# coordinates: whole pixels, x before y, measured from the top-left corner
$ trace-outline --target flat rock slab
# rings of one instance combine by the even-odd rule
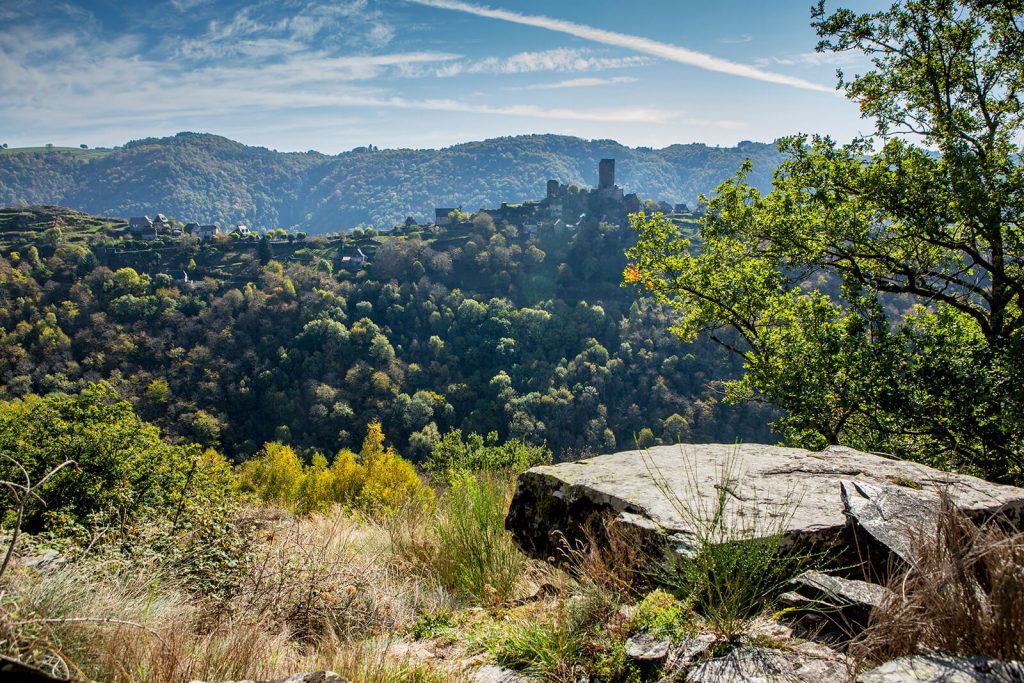
[[[790,683],[812,683],[841,682],[849,679],[847,663],[840,657],[832,653],[803,652],[798,649],[782,650],[758,647],[742,647],[734,650],[726,656],[702,662],[688,672],[685,679],[686,683],[767,683],[776,681]]]
[[[1024,665],[1020,662],[994,660],[981,657],[959,658],[940,655],[914,655],[893,660],[861,675],[857,678],[857,683],[1021,683],[1024,679]]]
[[[948,473],[914,463],[891,459],[843,447],[831,447],[819,452],[766,445],[701,444],[656,447],[643,451],[627,451],[569,463],[537,467],[522,473],[505,523],[522,549],[540,560],[561,557],[567,541],[571,546],[583,540],[583,526],[598,517],[610,514],[655,541],[667,537],[685,555],[697,547],[697,533],[714,512],[720,495],[725,495],[725,523],[730,529],[747,530],[756,536],[781,531],[793,542],[836,543],[850,540],[841,484],[854,482],[880,489],[897,489],[926,508],[933,507],[939,491],[946,491],[959,508],[974,517],[1000,513],[1017,522],[1024,516],[1024,489],[990,483],[971,476]]]

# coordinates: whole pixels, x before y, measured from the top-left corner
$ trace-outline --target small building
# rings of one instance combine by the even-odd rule
[[[206,224],[198,226],[198,230],[194,233],[201,239],[212,239],[213,237],[221,232],[218,224],[214,223],[215,224]]]
[[[151,241],[157,239],[157,233],[155,224],[147,215],[140,217],[133,217],[129,219],[129,232],[133,238],[147,241]]]
[[[169,219],[163,213],[157,213],[155,218],[153,221],[154,228],[158,231],[170,232],[171,227]]]
[[[238,234],[242,237],[249,237],[252,233],[249,227],[243,224],[239,224],[235,227],[234,232]]]
[[[360,269],[366,265],[368,260],[366,255],[361,248],[356,248],[354,253],[342,257],[341,261],[341,265],[344,269],[355,271]]]
[[[184,232],[187,234],[198,234],[200,227],[198,223],[191,222],[184,225]]]
[[[674,211],[681,213],[686,213],[690,211],[689,206],[685,203],[677,203],[674,207]]]
[[[449,208],[445,207],[435,208],[435,225],[440,226],[445,226],[449,225],[451,221],[449,215],[456,210],[461,210],[461,207],[453,207]]]

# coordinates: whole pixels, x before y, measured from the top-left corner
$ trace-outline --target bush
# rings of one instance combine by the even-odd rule
[[[68,532],[77,527],[91,528],[112,524],[123,530],[154,511],[170,511],[179,505],[185,496],[222,487],[223,468],[199,466],[204,457],[197,446],[171,446],[162,441],[159,429],[139,419],[128,402],[119,400],[115,391],[106,385],[94,384],[73,395],[55,393],[45,397],[33,396],[0,404],[0,450],[22,464],[34,482],[66,459],[73,459],[78,465],[66,468],[48,481],[38,493],[46,505],[35,499],[28,504],[23,526],[30,533],[45,530]],[[0,479],[22,482],[23,474],[12,462],[0,462]],[[6,497],[0,504],[0,512],[6,517],[10,511]]]
[[[659,589],[650,593],[637,605],[632,618],[631,627],[634,632],[645,631],[656,637],[665,637],[677,642],[690,635],[692,631],[691,617],[692,613],[684,604],[671,594],[663,590]]]
[[[341,450],[330,467],[322,454],[315,453],[309,465],[304,465],[291,447],[278,442],[268,443],[258,457],[244,463],[237,469],[243,490],[255,493],[263,501],[291,509],[300,514],[325,510],[335,503],[351,506],[378,515],[390,515],[405,504],[430,500],[433,494],[420,478],[411,462],[398,455],[393,448],[384,445],[384,435],[378,422],[372,422],[358,457],[349,450]]]
[[[703,615],[711,629],[729,641],[740,635],[747,620],[768,610],[790,581],[804,571],[822,562],[825,558],[813,551],[794,548],[786,543],[784,535],[794,509],[792,501],[755,501],[755,513],[746,516],[732,515],[730,508],[738,477],[733,464],[726,465],[719,474],[719,483],[714,486],[717,494],[709,506],[688,507],[668,485],[652,460],[644,456],[655,483],[693,531],[692,550],[689,556],[682,556],[673,548],[665,549],[668,560],[663,581],[692,608]]]
[[[486,439],[475,433],[469,433],[464,441],[461,429],[453,429],[443,436],[433,447],[424,465],[434,482],[446,481],[452,473],[460,471],[479,472],[483,471],[516,474],[537,465],[550,464],[552,460],[551,450],[544,446],[530,446],[515,438],[499,445],[497,432],[489,433]]]

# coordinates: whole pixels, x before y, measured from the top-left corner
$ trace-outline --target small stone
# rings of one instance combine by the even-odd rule
[[[667,638],[658,638],[647,633],[640,633],[629,638],[625,645],[625,653],[631,658],[640,661],[657,661],[664,660],[668,655],[671,648],[671,641]]]
[[[478,670],[474,678],[474,683],[529,683],[532,679],[505,668],[493,665],[487,665]]]

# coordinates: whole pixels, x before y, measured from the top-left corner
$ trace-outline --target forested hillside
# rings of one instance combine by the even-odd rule
[[[241,459],[274,439],[327,453],[358,444],[374,420],[403,451],[417,457],[450,428],[547,444],[560,456],[680,440],[770,441],[770,410],[755,403],[733,408],[721,405],[715,380],[738,375],[739,362],[714,344],[682,345],[668,331],[666,313],[619,286],[633,231],[594,221],[576,230],[545,229],[531,237],[484,215],[450,228],[409,226],[380,237],[363,234],[287,240],[163,238],[152,244],[126,240],[123,221],[104,221],[63,209],[0,211],[0,288],[6,303],[0,310],[0,398],[10,399],[30,393],[75,392],[93,382],[106,381],[172,437],[215,447]],[[342,258],[358,247],[372,254],[371,265],[357,272],[342,269]],[[171,278],[180,268],[192,275],[187,285]]]
[[[0,206],[54,204],[108,217],[163,213],[183,221],[234,223],[244,222],[259,228],[298,227],[317,234],[363,225],[391,227],[411,215],[419,220],[431,217],[434,206],[462,206],[470,212],[482,207],[543,197],[546,178],[590,186],[596,184],[597,160],[608,157],[617,159],[618,183],[627,192],[670,202],[693,202],[699,193],[708,193],[733,173],[747,157],[755,162],[750,180],[765,190],[781,157],[771,144],[743,143],[734,148],[709,147],[702,144],[674,145],[663,149],[629,148],[610,140],[589,140],[553,135],[507,137],[463,144],[439,150],[382,150],[369,146],[330,157],[316,152],[281,153],[206,134],[182,133],[170,138],[138,140],[105,153],[41,148],[0,150]]]

